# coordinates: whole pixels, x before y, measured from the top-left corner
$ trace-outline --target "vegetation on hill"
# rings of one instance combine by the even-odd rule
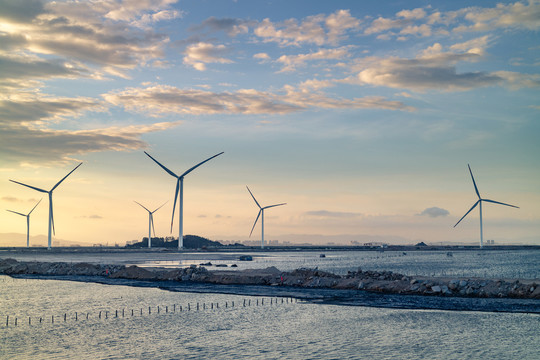
[[[194,249],[208,247],[220,247],[225,246],[217,241],[213,241],[206,238],[195,235],[185,235],[183,238],[183,244],[184,248],[192,248]],[[170,237],[162,238],[164,237],[152,237],[151,242],[151,248],[178,248],[178,238]],[[128,248],[144,248],[148,247],[148,237],[144,237],[142,241],[127,245],[125,246]]]

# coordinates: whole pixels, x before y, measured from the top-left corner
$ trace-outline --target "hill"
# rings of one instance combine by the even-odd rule
[[[206,238],[195,235],[185,235],[183,238],[183,244],[184,248],[190,248],[194,249],[206,247],[223,247],[224,245],[217,241],[213,241]],[[173,240],[169,238],[155,237],[157,238],[152,238],[151,246],[157,248],[178,248],[178,239]],[[126,248],[141,248],[148,247],[148,238],[144,237],[141,242],[126,245]]]

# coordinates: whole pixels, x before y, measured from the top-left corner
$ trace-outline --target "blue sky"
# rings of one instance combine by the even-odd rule
[[[175,181],[142,153],[146,151],[174,171],[180,173],[213,154],[226,152],[185,177],[184,231],[218,240],[247,240],[258,210],[244,187],[248,184],[261,204],[288,203],[266,213],[266,238],[296,242],[311,240],[348,244],[352,241],[418,242],[477,242],[479,237],[478,212],[473,212],[456,228],[452,227],[477,199],[466,164],[470,164],[483,197],[520,206],[516,209],[489,204],[484,207],[485,238],[501,243],[540,243],[540,123],[540,43],[540,1],[438,1],[128,1],[58,2],[0,0],[0,206],[19,212],[29,212],[41,194],[7,181],[12,179],[45,188],[51,187],[81,161],[85,163],[54,192],[57,238],[88,243],[122,243],[145,236],[147,215],[133,200],[153,209],[169,199],[169,203],[154,215],[157,236],[169,236]],[[6,212],[0,216],[0,233],[25,233],[24,218]],[[45,202],[32,213],[32,234],[46,234],[47,208]],[[261,236],[256,229],[252,241]]]

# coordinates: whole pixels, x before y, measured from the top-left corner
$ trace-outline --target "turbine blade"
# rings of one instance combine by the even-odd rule
[[[25,186],[40,192],[48,193],[50,191],[45,190],[32,186],[16,181],[12,180],[9,181]]]
[[[454,226],[455,227],[472,211],[480,202],[482,200],[478,200],[467,212]]]
[[[286,203],[280,203],[282,204],[277,204],[264,207],[263,209],[265,209],[279,206],[286,205]]]
[[[167,168],[150,155],[145,151],[143,152],[155,162],[168,173],[172,176],[178,178],[178,176],[173,172]]]
[[[520,207],[516,206],[500,202],[487,199],[482,199],[482,201],[498,204],[507,206],[517,208],[518,208]]]
[[[154,213],[166,204],[168,201],[167,201],[164,203],[156,209],[150,213],[154,214],[152,213]]]
[[[61,184],[59,183],[61,183],[72,173],[79,167],[82,165],[82,162],[78,165],[63,178],[58,182],[57,182],[55,186],[50,190],[51,192]]]
[[[141,204],[136,201],[133,201],[136,203],[150,213],[150,210],[149,210]]]
[[[176,190],[175,191],[173,207],[171,223],[171,234],[172,232],[174,220],[174,216],[176,204],[179,192],[180,178],[177,178]]]
[[[255,221],[250,233],[250,238],[257,222],[262,211],[262,209],[261,209],[258,214]]]
[[[248,191],[259,208],[262,209],[262,208],[255,198],[254,196],[247,185],[246,186],[246,187]]]
[[[481,199],[481,197],[479,193],[478,189],[473,176],[472,171],[469,164],[468,165],[469,171],[472,179],[475,190],[476,193],[479,199]]]
[[[187,170],[179,177],[183,177],[185,176],[198,167],[216,157],[224,153],[225,152],[221,152],[201,162]]]
[[[11,210],[7,210],[6,208],[6,211],[10,212],[23,216],[27,216],[27,215],[17,212]]]
[[[30,215],[39,204],[42,200],[41,198],[38,202],[32,209],[28,214],[28,216]]]

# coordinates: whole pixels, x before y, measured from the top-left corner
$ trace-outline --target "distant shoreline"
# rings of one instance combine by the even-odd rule
[[[12,246],[6,246],[0,247],[0,256],[5,252],[19,252],[23,253],[34,252],[61,253],[105,253],[112,252],[119,253],[123,252],[128,253],[154,252],[179,253],[188,253],[195,252],[199,253],[232,252],[277,252],[286,251],[290,252],[301,251],[309,252],[332,251],[439,251],[500,251],[523,250],[540,250],[540,245],[487,245],[483,247],[472,245],[428,245],[424,246],[412,245],[389,245],[384,247],[378,246],[348,246],[326,245],[315,245],[311,246],[301,245],[292,245],[288,246],[268,246],[263,249],[258,246],[230,246],[199,248],[185,248],[180,250],[176,248],[157,247],[149,248],[144,247],[138,248],[132,248],[109,246],[80,246],[54,247],[50,250],[42,246],[33,246],[29,248],[21,246],[16,247]]]

